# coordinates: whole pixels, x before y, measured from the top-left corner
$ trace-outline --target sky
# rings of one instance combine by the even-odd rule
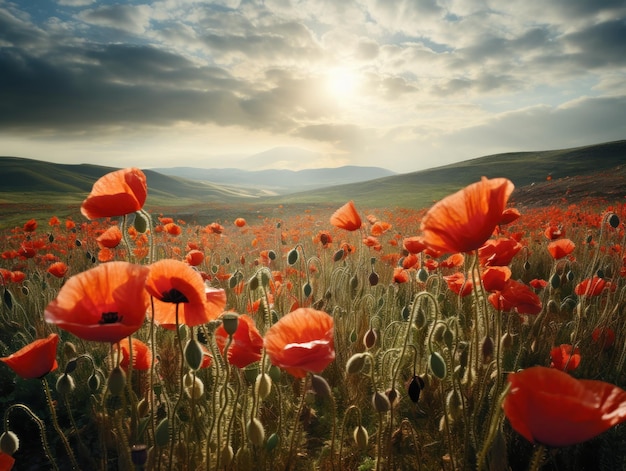
[[[90,163],[109,166],[151,168],[180,166],[245,169],[338,167],[345,165],[379,166],[402,174],[496,153],[570,148],[626,138],[626,3],[622,0],[246,0],[191,1],[0,0],[0,154],[68,164]]]

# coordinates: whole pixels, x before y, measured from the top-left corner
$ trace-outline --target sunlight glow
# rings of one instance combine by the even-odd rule
[[[357,95],[360,83],[360,77],[358,71],[344,67],[338,67],[329,71],[327,75],[327,86],[330,94],[339,99],[349,99]]]

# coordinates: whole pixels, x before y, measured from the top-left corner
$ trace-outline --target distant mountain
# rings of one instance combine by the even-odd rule
[[[204,169],[189,167],[153,168],[153,171],[166,175],[222,185],[230,185],[250,189],[264,190],[267,194],[278,195],[317,189],[327,187],[367,181],[392,176],[397,174],[387,169],[376,167],[345,166],[336,168],[328,168],[308,169],[297,171],[272,169],[253,171],[230,168],[222,169]]]

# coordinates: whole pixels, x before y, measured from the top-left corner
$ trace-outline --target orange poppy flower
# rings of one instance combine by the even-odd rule
[[[440,262],[439,266],[442,268],[457,268],[463,265],[465,258],[462,254],[458,253],[450,256],[446,259]]]
[[[371,235],[375,236],[379,236],[390,230],[392,226],[390,223],[377,221],[372,226],[370,230]]]
[[[514,185],[510,180],[503,178],[488,179],[483,177],[481,181],[470,185],[436,203],[426,214],[422,220],[421,227],[425,244],[432,249],[450,253],[463,252],[470,252],[479,248],[488,240],[499,223],[509,197],[513,191]]]
[[[6,357],[0,358],[0,360],[8,366],[19,376],[25,379],[32,379],[41,378],[58,367],[56,357],[59,338],[58,334],[53,333],[44,339],[39,339],[32,342],[16,352]]]
[[[111,249],[117,247],[121,241],[123,236],[121,231],[117,225],[115,225],[110,227],[104,232],[96,238],[97,245],[101,248],[107,248]]]
[[[489,267],[484,270],[481,277],[485,290],[489,292],[502,291],[506,285],[507,280],[511,277],[512,273],[509,267],[505,266],[497,266],[495,267]]]
[[[551,240],[555,240],[561,237],[565,237],[565,231],[562,226],[550,225],[549,224],[544,231],[544,235],[547,239]]]
[[[517,209],[513,208],[508,208],[503,211],[499,223],[499,225],[507,225],[513,222],[518,219],[521,215],[519,211]]]
[[[488,300],[496,309],[508,312],[515,310],[520,314],[530,314],[535,315],[542,311],[542,304],[540,298],[525,284],[509,278],[501,291],[497,291],[489,295]]]
[[[236,218],[234,222],[235,226],[240,227],[240,228],[245,226],[246,224],[246,220],[243,218]]]
[[[23,272],[18,270],[19,271],[12,271],[10,275],[10,278],[12,282],[16,283],[20,283],[25,280],[26,276],[27,275]]]
[[[233,339],[227,353],[229,363],[239,368],[243,368],[261,359],[261,352],[263,345],[263,339],[256,327],[254,320],[247,315],[243,314],[238,316],[238,322],[237,329],[233,335]],[[221,324],[215,332],[215,340],[220,352],[223,354],[228,340],[228,334]]]
[[[562,447],[578,444],[591,439],[612,427],[626,420],[626,391],[606,382],[594,380],[576,379],[564,372],[556,369],[537,366],[507,375],[511,388],[503,403],[503,409],[512,427],[528,441],[554,447]]]
[[[344,230],[353,231],[359,230],[361,228],[362,222],[353,201],[350,201],[338,209],[334,212],[330,219],[330,223],[334,226]]]
[[[522,245],[514,239],[510,238],[500,238],[496,239],[490,239],[478,249],[479,259],[482,266],[505,266],[510,264],[515,255],[522,249]]]
[[[594,277],[585,279],[578,284],[575,288],[575,294],[579,296],[596,296],[600,295],[607,286],[607,285],[611,286],[605,279],[594,276]]]
[[[152,363],[152,354],[150,348],[142,341],[133,338],[131,343],[128,337],[118,343],[121,351],[122,357],[120,361],[120,365],[124,370],[128,370],[130,359],[131,345],[132,343],[133,370],[150,370]]]
[[[171,259],[164,259],[151,264],[146,283],[146,289],[154,299],[154,319],[157,324],[177,325],[176,312],[178,308],[178,324],[184,324],[191,327],[209,322],[217,317],[211,306],[208,305],[204,282],[200,273],[184,262]]]
[[[169,235],[176,236],[180,235],[182,232],[182,228],[178,225],[177,224],[172,222],[167,224],[163,226],[164,229]]]
[[[393,282],[396,283],[400,284],[408,282],[410,278],[408,270],[407,270],[402,267],[396,267],[394,268],[393,277]]]
[[[551,361],[551,367],[564,371],[572,371],[578,368],[581,360],[580,352],[578,347],[574,348],[571,344],[562,344],[559,346],[552,348],[550,353]]]
[[[472,293],[473,287],[473,282],[470,280],[466,280],[466,279],[463,273],[458,272],[452,275],[444,276],[442,277],[446,282],[449,289],[458,295],[464,297]]]
[[[575,248],[575,244],[569,239],[562,238],[551,242],[548,244],[547,248],[552,257],[556,260],[558,260],[572,253]]]
[[[68,266],[63,262],[55,262],[49,266],[47,272],[54,276],[58,278],[62,278],[67,274],[68,270]]]
[[[119,261],[104,264],[80,273],[70,278],[63,286],[54,300],[47,305],[44,315],[47,321],[85,340],[115,343],[137,331],[143,324],[149,302],[149,298],[144,288],[149,269],[144,266]]]
[[[81,205],[81,213],[88,219],[93,219],[126,215],[140,210],[144,205],[147,195],[147,186],[145,174],[139,168],[126,168],[106,174],[95,182],[91,192]]]
[[[26,232],[34,232],[37,228],[38,224],[36,220],[35,219],[31,219],[25,223],[23,227],[23,230]]]
[[[265,335],[264,344],[267,354],[273,364],[285,370],[292,375],[299,378],[305,377],[307,372],[320,373],[335,359],[334,340],[334,322],[332,317],[325,312],[303,307],[288,313],[270,328]]]
[[[204,260],[204,254],[202,251],[194,249],[195,250],[191,250],[186,254],[185,259],[186,263],[187,263],[191,266],[197,266],[201,264]]]
[[[423,240],[420,236],[414,236],[408,237],[403,239],[403,247],[410,253],[414,254],[418,254],[422,252],[426,247],[426,245]]]
[[[103,263],[111,261],[115,258],[115,254],[113,250],[107,248],[103,248],[99,250],[97,260]]]
[[[49,226],[60,226],[60,221],[57,216],[53,216],[49,219],[49,223],[48,221]]]
[[[540,290],[546,287],[548,283],[546,280],[540,279],[534,279],[529,282],[530,286],[537,290]]]

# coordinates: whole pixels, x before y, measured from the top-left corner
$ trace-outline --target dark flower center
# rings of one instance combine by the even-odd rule
[[[176,304],[183,303],[188,303],[189,301],[187,297],[179,290],[173,288],[172,290],[166,291],[162,293],[162,301]]]
[[[118,322],[122,322],[123,316],[119,316],[117,312],[104,312],[101,316],[101,321],[100,319],[99,324],[110,324]]]

